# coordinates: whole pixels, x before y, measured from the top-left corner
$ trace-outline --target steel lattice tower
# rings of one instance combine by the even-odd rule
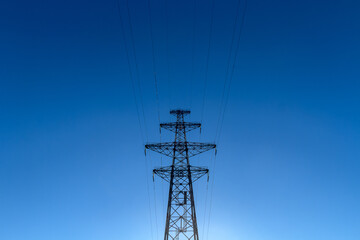
[[[164,240],[197,240],[199,239],[193,190],[193,183],[210,171],[206,168],[198,167],[190,165],[189,158],[209,150],[216,148],[215,144],[208,143],[188,142],[187,140],[186,133],[197,128],[201,127],[201,123],[185,122],[183,116],[190,114],[190,110],[171,110],[169,114],[176,116],[176,122],[164,123],[159,124],[161,128],[168,130],[175,134],[174,142],[169,142],[150,144],[145,144],[145,149],[149,149],[172,158],[172,165],[155,169],[154,168],[153,173],[170,183],[169,192]]]

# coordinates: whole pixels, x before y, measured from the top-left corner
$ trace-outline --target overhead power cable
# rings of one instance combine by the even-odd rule
[[[219,112],[219,116],[218,118],[216,131],[215,140],[216,141],[220,124],[221,119],[223,110],[225,95],[227,85],[228,81],[229,71],[231,64],[231,58],[233,51],[233,47],[236,34],[237,25],[240,12],[240,10],[241,0],[238,0],[238,1],[236,9],[236,15],[233,27],[232,35],[229,52],[227,60],[227,66],[226,71],[223,88]]]
[[[148,173],[149,169],[146,155],[145,157],[145,173],[147,189],[149,213],[151,228],[151,233],[152,239],[154,239],[153,228],[153,222],[152,213],[151,202],[150,191],[149,180]],[[158,233],[156,211],[156,202],[155,205],[155,218],[156,238],[158,238]]]
[[[240,7],[240,0],[239,0],[237,9],[236,18],[234,25],[233,34],[230,49],[228,60],[228,66],[226,72],[226,76],[225,80],[224,85],[220,110],[215,139],[215,142],[218,142],[220,140],[220,136],[224,120],[224,117],[227,105],[233,77],[235,67],[239,50],[240,43],[247,9],[247,0],[244,1],[244,10],[241,19],[238,36],[236,46],[235,54],[234,59],[232,63],[232,66],[229,79],[229,83],[226,92],[226,82],[228,78],[229,72],[230,63],[231,55],[233,47],[233,43],[236,32],[236,28],[237,24],[239,11]],[[213,200],[213,196],[215,177],[216,159],[215,155],[213,166],[213,173],[211,186],[209,214],[208,224],[206,238],[207,240],[209,237],[209,232],[211,219],[211,215]]]
[[[209,62],[210,56],[211,43],[213,28],[214,10],[215,0],[212,0],[211,13],[210,26],[209,37],[207,53],[206,63],[205,76],[204,82],[203,99],[202,104],[201,119],[201,123],[202,123],[204,112],[206,96],[206,92],[208,77]]]
[[[145,131],[146,140],[148,141],[147,127],[146,124],[145,114],[143,101],[141,84],[140,81],[140,77],[138,64],[136,51],[135,44],[133,29],[132,21],[129,6],[129,2],[128,0],[126,1],[126,5],[128,16],[129,25],[130,31],[130,37],[132,44],[132,49],[135,63],[135,67],[137,80],[140,96],[139,95],[140,100],[143,118]]]
[[[135,102],[138,119],[141,135],[142,141],[144,145],[144,140],[142,127],[139,110],[138,101],[136,95],[135,82],[132,71],[129,51],[128,46],[125,35],[125,29],[121,11],[119,1],[116,1],[117,8],[118,10],[121,28],[125,49],[127,61],[129,69],[129,74],[132,84],[133,93]],[[145,117],[143,103],[141,93],[141,88],[140,84],[138,66],[136,56],[135,46],[133,34],[132,30],[132,26],[130,13],[128,5],[128,1],[127,0],[126,5],[126,6],[128,13],[130,29],[132,44],[134,56],[138,83],[140,94],[140,98],[142,109],[144,124],[146,139],[148,139],[147,137],[147,133]],[[148,202],[150,223],[151,235],[151,239],[154,240],[153,228],[152,215],[150,195],[148,178],[147,175],[148,171],[148,167],[147,162],[145,156],[145,166],[147,186]]]
[[[191,72],[193,81],[195,81],[196,80],[194,76],[195,68],[195,54],[196,36],[197,18],[197,14],[196,16],[197,11],[197,7],[196,0],[193,0],[193,29],[192,46],[192,58],[191,62],[192,62]],[[192,88],[190,88],[190,108],[191,110],[192,102]]]
[[[202,232],[202,237],[205,239],[206,219],[207,213],[206,215],[207,211],[208,200],[209,190],[209,181],[207,181],[206,190],[205,196],[204,213],[204,218]],[[211,157],[211,161],[209,162],[212,162],[213,155]]]
[[[167,72],[168,88],[169,106],[169,111],[171,110],[172,104],[172,88],[170,72],[170,66],[169,47],[169,25],[168,6],[168,1],[170,0],[164,0],[164,5],[165,23],[166,41],[166,54]]]
[[[155,184],[153,180],[153,186],[154,202],[154,207],[155,223],[156,235],[156,239],[159,239],[159,235],[158,230],[159,230],[158,225],[157,208],[156,193]],[[150,169],[153,169],[153,167],[151,163],[153,162],[151,158],[151,154],[149,154],[150,164]],[[146,172],[147,184],[148,182],[148,178],[149,180],[148,173],[148,168],[147,167]],[[150,191],[148,188],[148,192],[150,192]],[[149,199],[150,197],[150,193],[149,194]],[[148,167],[148,165],[145,166]]]
[[[148,10],[149,16],[150,34],[152,50],[152,55],[153,69],[155,88],[156,100],[158,119],[160,125],[160,112],[159,99],[158,86],[157,79],[157,75],[156,62],[154,41],[153,32],[152,18],[151,9],[151,4],[150,0],[148,0]]]
[[[219,141],[223,125],[224,119],[225,114],[228,102],[231,85],[233,78],[235,68],[239,51],[241,36],[242,36],[243,28],[245,20],[247,8],[247,0],[245,0],[244,5],[244,10],[242,16],[237,42],[237,47],[236,45],[234,60],[233,62],[231,71],[230,76],[228,89],[225,100],[224,105],[225,103],[221,119],[220,126],[219,130],[218,137],[217,141]]]
[[[213,165],[213,169],[211,185],[210,190],[210,199],[209,208],[209,212],[208,216],[209,216],[208,220],[207,224],[208,222],[206,238],[207,240],[209,237],[209,231],[211,219],[211,213],[213,201],[213,194],[215,178],[215,174],[216,160],[216,154],[214,157]]]
[[[116,2],[117,8],[119,15],[120,24],[123,38],[124,45],[127,61],[128,66],[129,70],[129,75],[132,85],[133,94],[134,100],[136,107],[137,116],[140,130],[141,137],[143,144],[145,143],[144,139],[142,126],[140,116],[138,102],[136,95],[135,84],[135,82],[132,71],[130,57],[129,53],[128,46],[125,35],[125,30],[122,16],[119,1],[118,3],[118,0]]]

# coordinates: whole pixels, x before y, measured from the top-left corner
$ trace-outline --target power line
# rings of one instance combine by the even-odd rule
[[[132,84],[133,93],[135,102],[138,119],[141,135],[142,141],[144,145],[144,139],[143,134],[140,117],[138,102],[137,100],[134,79],[132,71],[130,57],[127,43],[125,35],[125,30],[122,16],[119,2],[117,0],[116,3],[119,15],[120,22],[123,38],[125,49],[129,70],[129,74]],[[137,78],[139,87],[142,110],[144,122],[145,133],[147,139],[147,133],[145,117],[143,103],[141,95],[141,88],[139,78],[138,63],[137,65],[136,53],[134,43],[134,39],[132,31],[132,27],[130,13],[128,5],[128,1],[127,0],[126,4],[128,12],[130,28],[134,56],[136,68]],[[148,200],[149,214],[150,220],[151,238],[154,239],[153,229],[152,216],[152,215],[149,186],[148,177],[148,167],[147,162],[145,156],[145,165],[147,188]],[[157,221],[156,224],[157,226]]]
[[[172,100],[172,90],[170,72],[170,66],[169,47],[169,26],[168,7],[168,1],[170,0],[164,0],[165,18],[165,23],[166,41],[166,48],[167,70],[168,88],[169,105],[169,109],[170,111]]]
[[[164,187],[163,184],[161,188],[162,202],[162,211],[163,215],[165,215],[164,213],[165,209],[164,211],[165,207],[165,200],[164,191]],[[162,155],[160,159],[161,163],[160,166],[163,167],[162,157]]]
[[[197,7],[196,0],[193,0],[193,30],[192,47],[192,67],[191,71],[192,73],[192,77],[193,81],[195,81],[194,72],[195,58],[195,54],[196,32],[197,20],[196,13]],[[190,88],[190,107],[191,109],[192,101],[192,88]]]
[[[206,239],[208,239],[209,233],[210,223],[211,217],[211,213],[213,201],[213,193],[214,187],[215,175],[216,159],[216,153],[215,155],[213,165],[213,172],[211,185],[210,190],[210,197],[209,210],[209,214],[207,230]]]
[[[219,112],[219,114],[216,131],[215,140],[217,139],[218,132],[221,118],[222,114],[222,110],[223,108],[225,95],[227,83],[229,72],[230,67],[231,63],[231,57],[233,49],[234,42],[236,33],[236,29],[239,16],[241,0],[238,0],[237,6],[236,9],[236,15],[234,24],[233,29],[230,47],[228,56],[227,61],[227,65],[222,94]]]
[[[151,203],[150,192],[149,188],[150,189],[148,177],[148,168],[147,159],[145,155],[145,169],[146,173],[145,173],[147,188],[148,201],[150,216],[151,232],[152,239],[154,239],[153,228],[153,224]],[[155,224],[157,230],[157,221]],[[157,235],[158,237],[158,234],[156,231]],[[156,209],[156,206],[155,207]],[[155,214],[156,216],[156,213]]]
[[[142,129],[140,117],[138,102],[137,100],[134,79],[132,71],[129,53],[128,47],[125,35],[125,32],[123,20],[121,12],[120,5],[118,1],[116,1],[117,9],[119,14],[119,18],[122,32],[123,40],[125,48],[126,55],[129,71],[129,76],[131,80],[133,93],[135,103],[136,107],[137,114],[140,131],[141,137],[143,144],[144,144],[143,130]]]
[[[138,64],[136,51],[134,38],[132,21],[128,2],[129,2],[128,0],[126,1],[126,5],[128,16],[130,32],[130,36],[132,44],[132,48],[134,57],[136,73],[138,86],[140,94],[140,100],[142,111],[143,118],[145,131],[146,140],[148,140],[147,130],[145,116],[143,101],[142,95],[142,91],[140,82],[139,69]]]
[[[245,19],[247,7],[247,0],[245,0],[244,5],[244,9],[241,20],[240,26],[235,53],[234,60],[232,64],[232,68],[231,70],[228,88],[226,95],[224,99],[226,83],[229,70],[230,61],[233,44],[234,37],[235,35],[238,16],[240,5],[240,0],[239,0],[237,10],[236,19],[234,24],[234,28],[232,40],[228,59],[228,65],[226,73],[226,77],[225,79],[223,92],[221,105],[220,107],[220,111],[216,133],[215,140],[217,142],[219,141],[222,128],[224,120],[224,117],[227,105],[232,81],[236,62],[237,62],[237,58],[239,50],[240,42],[241,37]],[[209,215],[207,231],[206,239],[208,239],[210,226],[212,206],[213,202],[213,195],[215,178],[216,156],[215,154],[215,156],[213,166],[213,173],[211,191],[210,196],[210,200]],[[223,104],[223,110],[221,113],[221,107]],[[218,137],[217,141],[216,137]],[[219,125],[220,122],[220,127]]]
[[[158,117],[159,125],[160,123],[160,112],[159,99],[158,88],[157,77],[156,64],[155,49],[154,45],[153,28],[152,22],[151,5],[150,0],[148,0],[148,8],[149,18],[150,32],[152,51],[152,55],[153,69],[155,88],[156,97],[156,101]]]
[[[156,237],[156,239],[160,238],[157,236],[159,236],[158,231],[158,225],[157,208],[156,195],[156,191],[154,182],[153,181],[153,186],[154,202],[154,207],[155,221]],[[151,164],[153,162],[151,158],[151,155],[149,155],[150,162],[150,167],[153,168],[153,166]],[[147,183],[148,181],[148,169],[146,169],[146,173]],[[150,193],[149,193],[149,197],[150,197]],[[146,166],[147,168],[147,165]],[[149,192],[149,189],[148,191]]]
[[[229,95],[233,78],[234,72],[240,45],[240,41],[242,34],[247,8],[247,0],[245,0],[244,5],[244,9],[241,21],[239,33],[237,41],[237,47],[236,45],[235,55],[232,67],[229,81],[229,85],[227,93],[225,100],[225,103],[222,117],[220,125],[219,133],[218,137],[218,141],[219,141],[221,133],[224,120],[225,113],[228,102]]]
[[[205,240],[205,234],[206,218],[207,206],[208,200],[209,184],[209,182],[207,182],[205,197],[204,212],[204,219],[203,224],[202,235],[204,238]]]
[[[204,87],[203,94],[203,98],[201,116],[201,123],[202,123],[204,112],[205,102],[206,96],[206,92],[208,76],[209,60],[210,56],[211,42],[213,29],[213,25],[214,11],[215,0],[212,0],[211,15],[210,26],[209,37],[207,53],[206,67],[205,74]]]

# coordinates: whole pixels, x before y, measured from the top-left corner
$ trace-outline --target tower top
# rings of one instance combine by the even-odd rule
[[[170,113],[172,115],[177,115],[175,116],[182,115],[186,115],[190,114],[190,110],[178,109],[173,109],[175,110],[171,110]]]

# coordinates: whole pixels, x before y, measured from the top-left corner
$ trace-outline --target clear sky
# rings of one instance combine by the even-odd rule
[[[114,0],[90,0],[34,1],[6,0],[0,3],[0,229],[0,240],[68,240],[163,239],[167,185],[159,179],[152,180],[151,168],[170,162],[154,153],[144,156],[143,144],[147,141],[160,141],[158,111],[162,122],[170,120],[168,110],[175,107],[191,108],[190,121],[203,121],[201,140],[214,143],[236,10],[237,0],[215,0],[210,51],[207,59],[211,18],[211,0],[197,0],[195,38],[193,34],[194,18],[193,1],[151,0],[151,6],[159,107],[156,102],[148,5],[146,0],[130,0],[129,7],[133,28],[133,42],[125,2],[120,0],[120,7],[135,85],[135,101],[118,13]],[[212,152],[193,160],[196,165],[209,166],[212,175],[209,185],[204,179],[195,184],[200,240],[358,240],[360,235],[360,149],[360,69],[360,2],[355,0],[334,1],[248,0],[246,16],[220,138],[215,163]],[[161,139],[170,139],[171,135],[162,132]],[[135,76],[138,63],[139,85]],[[204,103],[204,84],[208,73]],[[200,138],[194,134],[191,138],[196,142]],[[135,45],[135,60],[131,43]]]

